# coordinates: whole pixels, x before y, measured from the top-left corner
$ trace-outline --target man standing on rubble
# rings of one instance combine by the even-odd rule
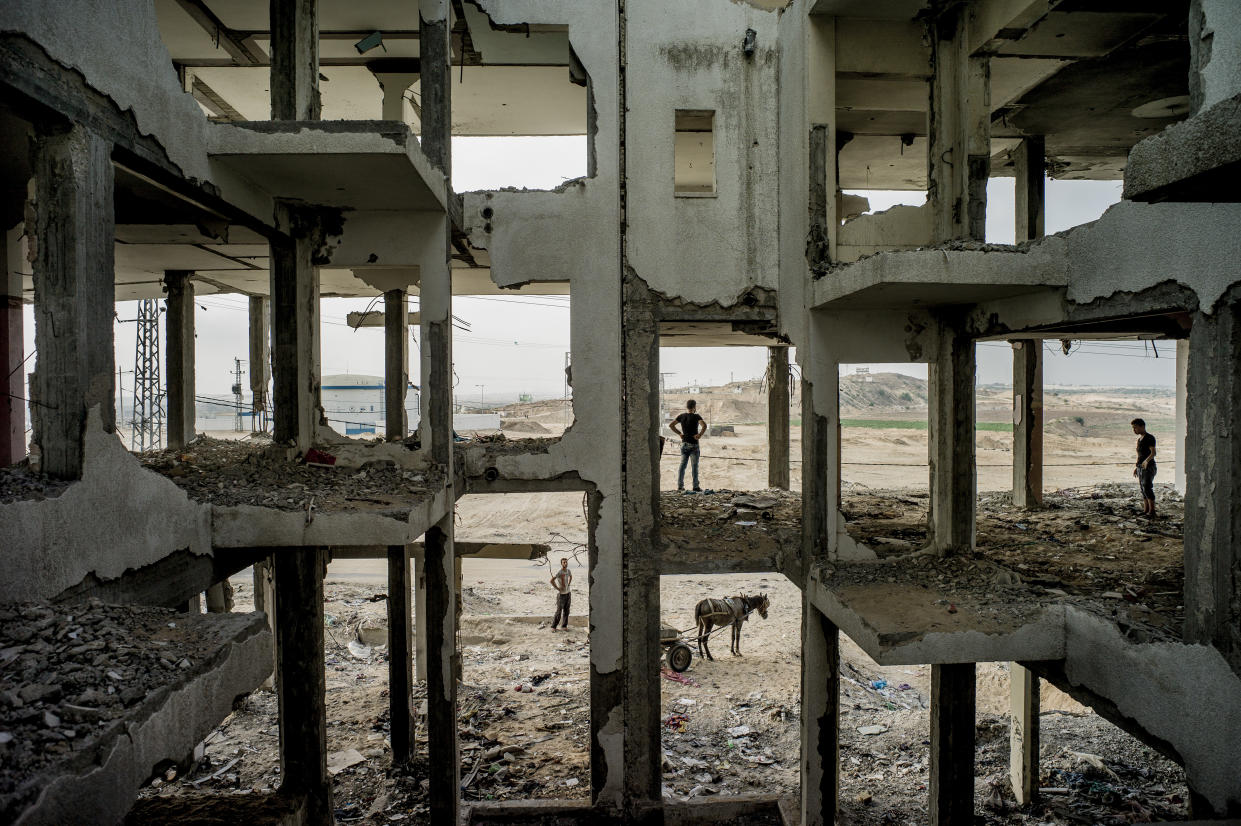
[[[567,630],[569,618],[571,599],[571,585],[573,577],[569,569],[569,560],[563,557],[560,561],[560,570],[553,575],[550,582],[557,592],[557,606],[551,629],[555,631],[563,616],[563,629]]]
[[[682,438],[680,467],[678,472],[677,489],[680,493],[684,491],[684,476],[687,463],[692,462],[692,477],[693,491],[701,492],[698,472],[700,455],[699,440],[708,427],[705,421],[696,411],[696,402],[692,398],[686,402],[686,412],[679,414],[669,425],[671,430]]]
[[[1156,516],[1153,482],[1157,469],[1155,461],[1156,451],[1156,438],[1147,432],[1144,420],[1136,417],[1131,423],[1133,431],[1138,437],[1136,448],[1137,458],[1134,474],[1138,481],[1143,501],[1143,514],[1149,517]]]

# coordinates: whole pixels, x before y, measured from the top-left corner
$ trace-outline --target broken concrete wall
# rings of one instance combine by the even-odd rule
[[[626,82],[631,95],[625,134],[628,204],[628,262],[638,276],[659,294],[701,304],[717,302],[730,306],[755,285],[773,289],[777,283],[779,54],[777,48],[777,14],[738,3],[713,2],[706,14],[699,4],[670,4],[662,0],[631,0],[627,5]],[[715,195],[703,193],[674,194],[675,110],[713,110]],[[748,29],[755,32],[752,55],[743,51]]]
[[[569,281],[572,298],[571,340],[574,425],[544,454],[500,458],[498,469],[508,479],[548,479],[574,472],[596,488],[592,498],[591,551],[590,613],[592,620],[590,653],[592,704],[592,797],[601,807],[618,808],[623,804],[625,763],[622,667],[624,660],[621,615],[623,591],[621,481],[621,326],[621,223],[619,193],[620,148],[619,125],[618,17],[616,7],[606,0],[566,4],[552,0],[483,0],[480,4],[496,24],[568,24],[570,46],[588,76],[591,176],[548,192],[512,191],[466,193],[462,210],[472,245],[489,250],[492,279],[502,287],[537,281]]]
[[[882,212],[864,215],[845,222],[838,231],[837,261],[846,263],[880,251],[917,248],[932,245],[932,213],[929,203],[921,206],[898,205]]]
[[[17,33],[34,41],[56,63],[83,74],[87,85],[110,98],[121,112],[131,111],[138,131],[159,141],[171,162],[188,178],[204,181],[209,178],[205,149],[206,117],[191,96],[183,91],[157,26],[154,2],[125,2],[123,14],[115,4],[98,0],[61,0],[53,5],[37,0],[13,0],[0,4],[0,34]]]
[[[168,479],[143,468],[114,435],[104,432],[95,408],[88,421],[83,477],[53,498],[21,501],[0,505],[0,542],[9,574],[0,581],[0,601],[49,600],[93,577],[104,582],[158,562],[175,550],[187,550],[194,555],[212,554],[210,507],[194,503]]]
[[[1191,790],[1205,798],[1219,814],[1241,811],[1241,743],[1235,733],[1241,730],[1241,680],[1216,648],[1161,642],[1138,644],[1127,639],[1113,622],[1072,606],[1066,606],[1065,670],[1070,681],[1112,701],[1120,713],[1157,738],[1166,742],[1182,758]]]

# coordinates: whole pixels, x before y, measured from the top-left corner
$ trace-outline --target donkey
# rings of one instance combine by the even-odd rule
[[[756,611],[766,620],[769,599],[767,595],[751,596],[745,594],[724,599],[703,599],[697,605],[695,611],[700,657],[704,654],[708,660],[713,660],[708,643],[710,634],[714,626],[732,625],[732,631],[730,651],[734,656],[741,656],[739,645],[742,625],[752,612]]]

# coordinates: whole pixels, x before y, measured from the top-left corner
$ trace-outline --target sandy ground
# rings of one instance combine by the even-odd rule
[[[552,543],[552,561],[568,555],[574,574],[574,625],[565,633],[547,628],[554,602],[547,563],[468,559],[463,563],[462,684],[458,701],[465,800],[535,797],[587,799],[589,792],[589,640],[585,625],[587,582],[582,494],[467,495],[458,503],[458,539]],[[695,657],[683,683],[661,675],[665,795],[674,799],[753,792],[796,795],[798,789],[801,599],[798,588],[779,575],[664,576],[660,588],[661,620],[677,629],[689,628],[697,600],[746,592],[770,596],[769,619],[752,618],[744,625],[741,657],[729,656],[727,632],[713,639],[714,662]],[[978,665],[976,798],[980,823],[1123,823],[1186,818],[1183,771],[1048,685],[1043,687],[1041,784],[1060,790],[1016,811],[1008,785],[1008,663]],[[419,759],[409,768],[393,769],[387,750],[386,667],[384,601],[369,601],[386,590],[386,562],[346,560],[331,563],[325,588],[328,743],[334,766],[352,762],[334,775],[337,822],[427,823],[424,724],[418,730]],[[842,822],[856,824],[924,824],[927,820],[929,671],[927,667],[879,667],[845,637],[842,642],[841,747]],[[1135,409],[1126,395],[1074,393],[1048,397],[1045,482],[1049,490],[1111,481],[1127,484],[1133,439],[1125,424]],[[239,794],[278,786],[276,698],[261,690],[245,700],[208,740],[208,760],[183,777],[147,788],[147,795],[180,795],[194,782],[229,767],[201,788]],[[926,489],[926,431],[845,428],[843,480],[880,488]],[[713,489],[752,490],[766,488],[765,425],[740,424],[736,436],[703,440],[702,485]],[[1011,483],[1011,437],[1006,432],[978,432],[979,490],[1006,490]],[[1161,481],[1170,481],[1174,462],[1167,399],[1143,399],[1143,411],[1160,439]],[[1010,414],[1004,395],[980,391],[980,419],[1002,420]],[[675,488],[676,444],[667,445],[659,485]],[[926,418],[925,411],[849,411],[855,418]],[[234,578],[239,610],[253,604],[250,583],[245,574]],[[792,457],[800,457],[800,428],[793,427]],[[794,461],[793,488],[800,485],[800,464]]]

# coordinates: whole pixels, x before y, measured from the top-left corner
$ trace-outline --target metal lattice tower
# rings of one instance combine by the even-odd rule
[[[138,453],[162,448],[162,432],[164,423],[163,402],[163,387],[160,374],[161,356],[160,352],[159,317],[160,310],[157,299],[146,299],[138,302],[137,328],[135,352],[135,369],[131,448]]]

